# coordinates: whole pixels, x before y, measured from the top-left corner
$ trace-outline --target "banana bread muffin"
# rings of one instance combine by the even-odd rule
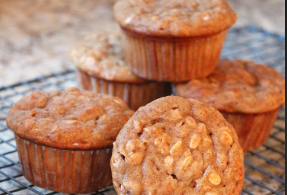
[[[62,92],[58,91],[48,92],[44,92],[36,91],[14,104],[9,113],[7,119],[7,126],[14,131],[20,160],[24,176],[34,185],[50,190],[66,193],[87,193],[96,191],[111,184],[111,173],[109,163],[112,151],[112,145],[121,129],[133,113],[121,99],[104,95],[98,95],[91,92],[81,91],[75,88],[71,88]]]
[[[143,78],[161,81],[170,81],[179,82],[207,76],[214,71],[217,65],[228,28],[235,23],[237,16],[225,0],[206,0],[202,1],[196,0],[121,0],[114,5],[115,18],[120,25],[123,33],[125,54],[128,64],[132,69],[134,73]]]
[[[126,64],[124,57],[120,34],[118,33],[109,34],[105,33],[95,34],[87,37],[78,43],[72,50],[70,55],[72,60],[78,69],[80,85],[81,89],[88,90],[92,90],[98,93],[106,94],[122,98],[132,109],[136,110],[140,107],[145,105],[150,102],[161,97],[166,96],[171,94],[171,85],[166,83],[160,83],[144,80],[134,75],[130,69]]]
[[[187,98],[193,98],[203,102],[219,110],[234,127],[238,134],[240,143],[245,151],[251,151],[263,145],[268,137],[281,108],[285,103],[285,81],[281,74],[277,72],[273,69],[267,66],[258,64],[254,62],[238,60],[234,61],[226,60],[222,60],[219,64],[218,68],[213,74],[206,78],[198,80],[194,80],[184,84],[175,84],[174,92],[178,95]]]
[[[243,186],[244,178],[244,174],[243,151],[239,144],[237,136],[233,128],[223,117],[218,111],[213,108],[192,99],[187,100],[180,97],[166,97],[155,101],[138,110],[135,114],[123,128],[118,136],[114,146],[111,164],[114,186],[119,195],[124,195],[128,194],[137,195],[181,195],[185,194],[210,195],[240,195]]]

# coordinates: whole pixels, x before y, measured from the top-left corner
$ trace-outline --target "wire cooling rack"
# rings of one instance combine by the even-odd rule
[[[42,90],[47,91],[57,89],[64,89],[68,87],[77,86],[75,73],[72,69],[65,72],[52,74],[50,76],[38,78],[34,80],[23,82],[10,86],[0,88],[0,195],[9,194],[61,194],[49,191],[34,186],[23,177],[17,154],[16,145],[12,131],[7,129],[5,122],[5,118],[9,109],[13,103],[34,90]],[[255,195],[269,195],[274,194],[281,195],[285,195],[285,107],[281,112],[279,117],[272,131],[272,134],[264,146],[253,152],[245,154],[245,158],[246,180],[242,194]],[[246,27],[231,30],[227,38],[222,56],[226,58],[234,59],[237,58],[249,60],[254,60],[258,62],[267,64],[273,67],[285,75],[285,38],[277,35],[266,32],[255,27]],[[99,192],[93,193],[96,195],[116,195],[111,185],[110,187]]]

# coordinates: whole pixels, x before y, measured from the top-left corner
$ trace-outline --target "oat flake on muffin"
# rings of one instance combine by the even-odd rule
[[[206,78],[191,81],[187,83],[179,84],[175,84],[174,89],[174,93],[185,98],[193,98],[212,106],[220,111],[226,119],[226,120],[232,124],[238,134],[240,143],[244,150],[245,151],[252,151],[263,145],[268,138],[280,111],[281,107],[285,104],[285,82],[281,74],[268,66],[258,64],[254,62],[238,60],[233,62],[229,60],[222,60],[219,64],[218,69],[212,74]]]
[[[187,100],[180,97],[166,97],[155,101],[137,111],[121,131],[114,145],[113,155],[111,160],[111,164],[114,186],[118,194],[123,195],[129,194],[136,195],[143,195],[172,194],[177,195],[188,194],[207,195],[205,194],[220,195],[238,195],[241,193],[244,179],[244,173],[243,152],[238,142],[237,136],[233,128],[222,116],[217,110],[199,102],[191,99]]]
[[[62,92],[60,91],[45,92],[37,91],[28,96],[23,98],[12,106],[7,117],[7,126],[14,131],[19,158],[24,177],[34,185],[48,190],[60,192],[68,194],[84,194],[94,192],[110,185],[112,181],[111,170],[109,164],[112,153],[112,144],[122,127],[134,113],[127,106],[121,99],[86,91],[81,91],[75,88],[70,88]]]
[[[129,67],[128,67],[124,57],[124,53],[122,45],[122,40],[118,32],[113,33],[103,33],[90,35],[82,40],[74,46],[71,52],[71,58],[78,70],[78,77],[80,88],[84,90],[88,90],[103,94],[119,97],[125,101],[131,109],[136,110],[140,107],[144,106],[154,100],[171,94],[171,84],[167,83],[150,81],[142,79],[133,74]]]
[[[75,45],[72,49],[70,53],[71,58],[74,63],[79,69],[92,75],[103,79],[108,80],[123,82],[139,83],[143,83],[147,81],[135,76],[125,62],[124,55],[120,39],[120,33],[99,33],[88,36]]]
[[[237,16],[225,0],[121,0],[115,4],[115,15],[116,19],[120,24],[121,26],[137,33],[158,36],[174,36],[178,37],[203,36],[214,34],[227,29],[236,22]]]
[[[29,96],[22,99],[13,105],[9,112],[7,119],[7,126],[15,132],[19,137],[24,138],[38,144],[63,149],[95,149],[111,147],[119,132],[123,126],[134,113],[128,107],[125,102],[118,98],[105,95],[101,95],[86,91],[81,91],[75,88],[71,88],[62,92],[60,91],[47,92],[35,91]]]
[[[277,109],[285,104],[285,81],[281,74],[270,67],[253,62],[240,60],[232,61],[225,59],[220,62],[216,71],[206,78],[190,81],[189,83],[175,84],[174,92],[178,95],[187,98],[193,98],[205,103],[221,111],[232,112],[238,112],[251,114],[254,113],[263,113]]]
[[[121,27],[126,61],[134,73],[140,77],[150,80],[174,82],[182,82],[205,77],[212,73],[216,69],[228,29],[235,23],[237,16],[225,0],[121,0],[116,3],[114,7],[115,18]]]

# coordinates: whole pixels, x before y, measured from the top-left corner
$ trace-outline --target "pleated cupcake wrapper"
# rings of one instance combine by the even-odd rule
[[[232,124],[235,129],[238,135],[240,143],[244,150],[245,151],[252,151],[262,146],[266,141],[269,138],[271,131],[278,116],[280,109],[278,109],[273,111],[265,113],[259,114],[246,114],[236,113],[234,114],[225,112],[221,112],[228,122]]]
[[[78,75],[80,82],[80,87],[81,89],[94,91],[98,93],[105,94],[118,97],[124,100],[128,104],[131,109],[136,110],[140,107],[145,105],[157,99],[171,94],[171,88],[170,84],[166,83],[149,82],[141,83],[129,83],[110,81],[91,76],[88,74],[78,69]]]
[[[122,28],[124,50],[126,59],[133,72],[140,77],[150,80],[180,82],[205,77],[212,73],[216,68],[220,58],[221,52],[227,31],[223,31],[215,35],[205,37],[183,38],[160,38],[146,36],[142,36]]]
[[[23,174],[27,180],[28,180],[34,185],[46,189],[58,192],[71,194],[72,193],[89,193],[94,192],[110,185],[112,181],[110,166],[110,160],[112,152],[112,148],[86,151],[66,150],[57,149],[36,144],[21,138],[15,135],[20,162],[22,166]]]

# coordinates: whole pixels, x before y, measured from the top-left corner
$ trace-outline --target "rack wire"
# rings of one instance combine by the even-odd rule
[[[37,78],[33,80],[23,82],[10,86],[5,86],[0,88],[0,195],[9,194],[34,194],[45,195],[60,194],[60,193],[48,191],[32,185],[23,176],[19,162],[13,132],[6,127],[5,118],[12,104],[24,96],[28,95],[31,91],[38,90],[48,91],[58,89],[64,89],[68,87],[77,86],[75,70],[68,70],[60,73],[55,73],[49,76]],[[280,113],[280,114],[269,139],[264,146],[253,152],[245,154],[246,181],[244,186],[243,195],[270,195],[272,194],[281,195],[285,194],[285,106]],[[269,33],[252,26],[233,29],[229,32],[222,55],[224,58],[254,60],[261,63],[267,64],[278,70],[285,76],[285,37]],[[101,191],[93,193],[95,195],[115,195],[116,193],[111,186]]]

